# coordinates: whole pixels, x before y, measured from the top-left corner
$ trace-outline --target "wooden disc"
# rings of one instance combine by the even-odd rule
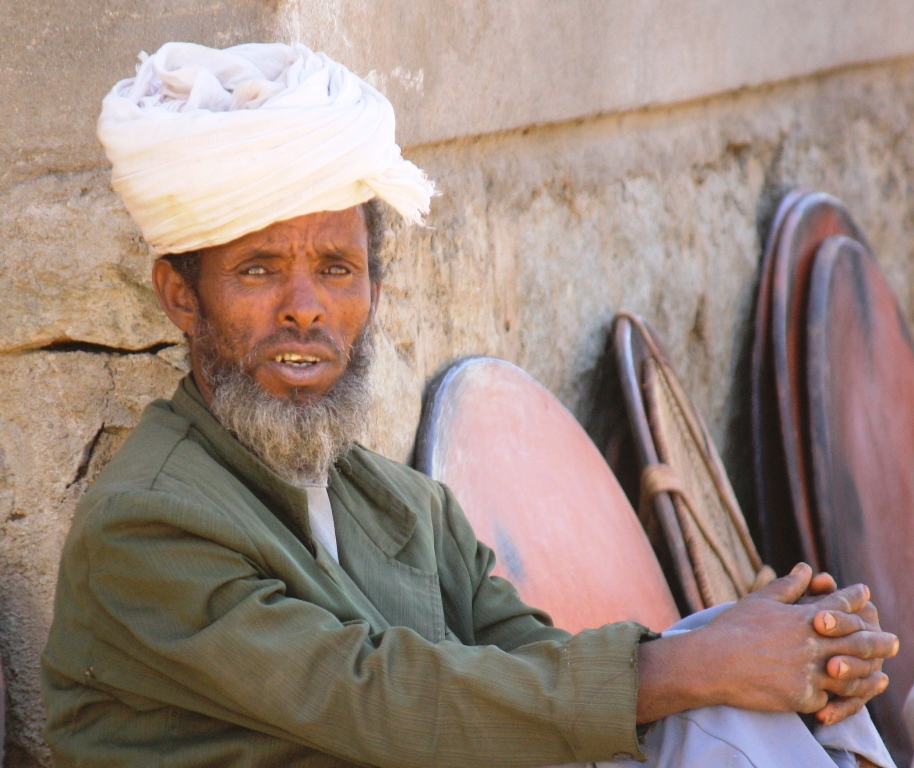
[[[845,236],[826,239],[814,261],[808,310],[808,359],[807,374],[813,481],[826,559],[841,584],[863,582],[870,586],[883,628],[900,636],[900,656],[886,661],[884,669],[892,681],[886,693],[872,701],[873,711],[892,751],[906,750],[908,763],[911,746],[901,716],[906,694],[914,683],[914,526],[914,346],[906,319],[875,260],[864,246]]]
[[[759,543],[764,559],[782,573],[786,573],[800,556],[801,550],[795,524],[778,511],[789,507],[789,489],[780,437],[771,343],[771,297],[775,256],[787,215],[801,198],[811,193],[801,188],[788,192],[780,201],[766,241],[762,259],[754,323],[750,384],[750,404],[753,462],[755,478],[756,506],[755,515],[748,520],[754,536]]]
[[[634,620],[654,630],[664,630],[680,617],[656,558],[631,505],[601,455],[577,421],[552,394],[516,366],[493,358],[470,358],[451,367],[428,396],[417,443],[416,467],[450,486],[480,539],[493,547],[499,560],[494,573],[512,581],[525,602],[548,611],[557,625],[572,632],[616,621]]]
[[[806,386],[806,330],[809,283],[814,257],[821,243],[830,236],[847,235],[863,243],[863,237],[840,201],[827,194],[817,192],[802,196],[787,214],[778,242],[773,267],[771,299],[771,325],[772,355],[781,442],[789,492],[789,504],[778,510],[769,507],[769,513],[788,516],[779,527],[789,528],[791,518],[798,534],[802,558],[817,570],[823,567],[812,493],[808,478],[808,452]],[[790,563],[777,563],[783,568]]]

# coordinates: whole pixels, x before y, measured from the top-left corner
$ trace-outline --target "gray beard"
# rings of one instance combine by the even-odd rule
[[[249,450],[280,476],[292,483],[324,481],[331,466],[340,455],[351,448],[364,431],[371,406],[370,369],[373,358],[372,332],[368,325],[352,348],[347,369],[325,396],[311,401],[282,399],[265,392],[256,382],[245,366],[245,361],[226,361],[218,355],[218,343],[211,328],[200,340],[203,372],[214,394],[210,409],[217,419]]]

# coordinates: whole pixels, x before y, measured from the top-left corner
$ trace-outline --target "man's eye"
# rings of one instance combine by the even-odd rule
[[[261,266],[253,266],[243,270],[242,274],[247,275],[257,276],[266,275],[267,271],[265,267]]]
[[[338,275],[349,275],[349,270],[342,266],[338,265],[334,265],[327,268],[327,274]]]

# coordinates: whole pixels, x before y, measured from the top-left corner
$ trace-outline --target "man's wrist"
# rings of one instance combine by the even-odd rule
[[[690,709],[722,703],[720,694],[715,690],[713,669],[702,658],[701,629],[660,638],[640,645],[638,659],[639,685],[636,721],[640,725],[650,723],[669,715]]]

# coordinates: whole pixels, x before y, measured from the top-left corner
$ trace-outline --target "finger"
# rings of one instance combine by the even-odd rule
[[[858,631],[864,631],[873,629],[863,619],[859,614],[833,610],[831,611],[820,611],[813,617],[813,626],[819,634],[828,637],[843,637]]]
[[[797,706],[796,711],[807,714],[817,713],[827,706],[829,699],[828,693],[824,690],[811,691],[808,699],[803,701]]]
[[[866,678],[881,668],[881,660],[876,659],[866,660],[850,656],[835,656],[828,660],[826,667],[827,674],[832,678],[839,680],[856,679]]]
[[[816,604],[821,610],[835,610],[851,614],[856,613],[864,609],[869,601],[870,595],[868,587],[862,584],[856,584],[836,591],[820,599]]]
[[[868,602],[863,608],[855,613],[845,613],[841,611],[834,611],[834,615],[826,616],[826,611],[821,611],[813,617],[813,624],[819,634],[828,637],[840,637],[863,629],[867,629],[873,632],[879,632],[879,613],[874,605]],[[799,602],[803,605],[814,605],[820,608],[823,601],[822,597],[811,598],[805,597]],[[853,616],[857,618],[844,618]]]
[[[819,722],[826,725],[833,725],[860,711],[867,702],[863,699],[851,697],[843,698],[839,697],[832,700],[823,708],[816,713],[816,717]]]
[[[843,655],[852,656],[861,659],[882,659],[894,657],[897,653],[899,648],[899,642],[897,637],[890,633],[879,631],[860,631],[834,640],[835,645],[831,649],[833,655]]]
[[[808,589],[809,594],[814,595],[824,595],[829,594],[837,590],[837,584],[835,580],[830,574],[823,572],[814,575],[811,580]]]
[[[856,613],[868,624],[868,628],[872,630],[879,630],[880,627],[877,607],[871,602],[867,602],[866,606]]]
[[[749,598],[759,598],[770,599],[787,604],[794,604],[801,598],[806,591],[812,577],[812,569],[806,563],[799,563],[788,575],[777,579],[765,586],[750,594]]]
[[[822,683],[823,689],[843,698],[859,698],[867,701],[885,690],[889,682],[887,675],[879,670],[865,677],[841,680],[837,680],[827,676]]]

